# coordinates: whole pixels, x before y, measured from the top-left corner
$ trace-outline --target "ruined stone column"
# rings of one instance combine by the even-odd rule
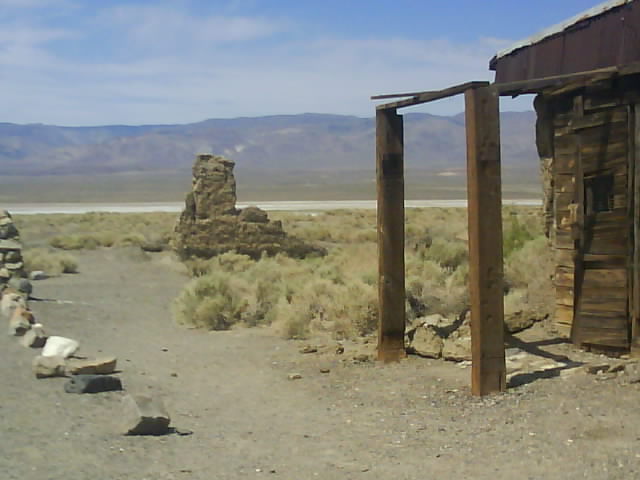
[[[540,170],[543,189],[543,201],[544,231],[546,236],[553,242],[552,236],[555,229],[553,228],[554,220],[554,200],[553,191],[554,187],[553,170],[554,153],[553,144],[554,133],[553,130],[553,113],[548,103],[542,94],[538,94],[534,101],[534,107],[537,115],[536,126],[536,144],[540,161]]]

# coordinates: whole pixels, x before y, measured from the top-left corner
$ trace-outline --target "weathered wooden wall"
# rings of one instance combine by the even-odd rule
[[[637,96],[629,81],[625,81],[624,85],[618,84],[590,92],[578,91],[557,96],[549,95],[537,101],[539,111],[552,112],[538,129],[538,135],[547,135],[553,131],[553,146],[551,163],[553,194],[553,245],[555,258],[556,324],[563,333],[570,335],[575,343],[615,349],[628,349],[631,336],[631,319],[635,317],[633,286],[637,270],[634,253],[634,213],[635,209],[634,182],[635,163],[634,144],[634,115]],[[604,177],[613,182],[608,211],[592,211],[593,181]]]

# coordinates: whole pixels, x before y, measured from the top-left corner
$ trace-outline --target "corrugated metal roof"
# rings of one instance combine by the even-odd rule
[[[614,8],[622,6],[636,0],[609,0],[577,15],[565,21],[545,29],[538,33],[514,44],[508,48],[498,52],[495,58],[498,59],[510,54],[519,49],[538,43],[544,39],[560,33],[581,22],[600,15]]]

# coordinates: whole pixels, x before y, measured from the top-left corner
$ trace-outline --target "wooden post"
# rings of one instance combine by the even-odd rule
[[[465,91],[467,155],[469,246],[469,274],[471,309],[472,357],[472,395],[483,395],[506,390],[506,376],[504,338],[502,218],[499,117],[498,91],[490,87],[481,87]]]
[[[376,156],[377,192],[378,272],[379,325],[378,338],[378,359],[385,362],[397,361],[406,356],[404,343],[405,325],[405,279],[404,256],[404,185],[403,162],[404,151],[403,140],[403,117],[397,114],[395,109],[376,110]]]
[[[634,104],[630,112],[631,126],[629,130],[629,135],[631,139],[630,151],[631,167],[628,174],[633,176],[633,196],[631,212],[633,220],[632,223],[632,236],[633,240],[632,249],[632,271],[631,294],[632,300],[631,317],[630,348],[631,352],[634,357],[640,357],[640,166],[636,164],[640,159],[640,104]]]

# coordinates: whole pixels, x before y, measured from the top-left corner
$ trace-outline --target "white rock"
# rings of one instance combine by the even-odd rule
[[[35,281],[48,279],[49,277],[44,271],[36,270],[37,271],[32,271],[29,276],[31,280]]]
[[[47,340],[42,352],[42,356],[48,357],[55,356],[59,356],[65,358],[67,358],[76,352],[79,347],[79,342],[75,340],[64,337],[56,336],[50,336]]]

